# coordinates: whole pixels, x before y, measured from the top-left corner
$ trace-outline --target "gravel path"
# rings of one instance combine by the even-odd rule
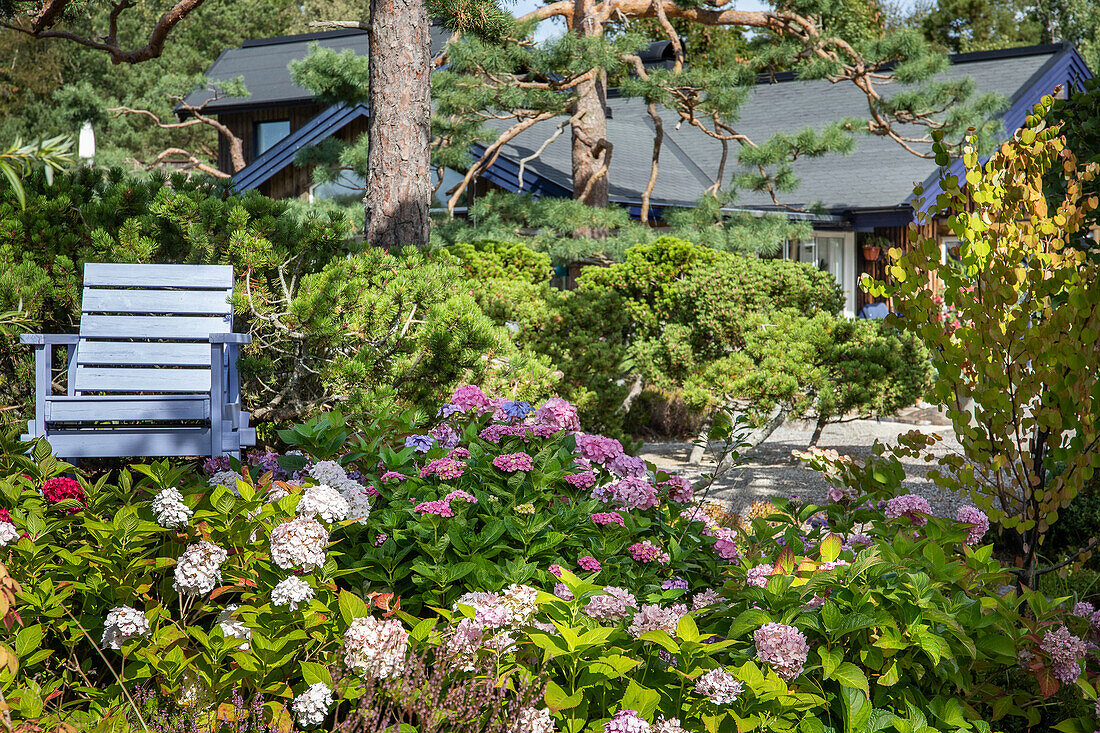
[[[820,503],[825,501],[829,485],[818,472],[809,469],[790,455],[793,449],[805,450],[813,433],[813,422],[789,421],[753,450],[745,464],[728,472],[718,479],[709,495],[726,503],[734,509],[741,509],[757,499],[795,494],[804,499]],[[960,450],[951,427],[940,415],[924,413],[907,422],[860,420],[826,426],[819,443],[820,448],[832,448],[843,454],[862,459],[871,454],[871,447],[876,439],[886,443],[894,443],[898,435],[913,430],[940,435],[944,439],[934,447],[937,455]],[[680,473],[693,479],[714,469],[713,457],[709,453],[702,466],[690,466],[687,461],[693,445],[688,442],[645,443],[640,454],[660,468]],[[902,487],[906,492],[919,493],[928,499],[934,514],[954,518],[957,507],[966,502],[958,495],[940,490],[925,475],[929,465],[923,462],[905,459],[907,477]]]

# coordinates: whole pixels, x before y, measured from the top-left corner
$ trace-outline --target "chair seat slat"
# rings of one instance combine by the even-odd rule
[[[181,339],[207,340],[212,333],[227,333],[231,331],[229,318],[184,316],[179,317],[167,316],[135,316],[86,315],[81,318],[80,335],[85,338]]]
[[[231,307],[228,302],[230,291],[139,290],[116,290],[92,288],[85,288],[82,300],[82,312],[87,313],[100,313],[149,314],[160,313],[226,316],[231,313]]]
[[[196,289],[231,288],[233,284],[233,274],[231,266],[219,265],[140,265],[121,263],[86,263],[84,269],[84,286],[100,287],[107,286],[152,288],[165,287],[179,287]]]
[[[49,398],[46,407],[46,420],[56,422],[155,421],[161,422],[203,420],[208,419],[210,414],[209,396],[189,396],[181,398],[176,396],[108,397],[66,397]]]

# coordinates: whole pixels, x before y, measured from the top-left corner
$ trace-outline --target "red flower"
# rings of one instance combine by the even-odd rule
[[[0,508],[0,521],[15,525],[14,521],[11,516],[9,510],[5,508]]]
[[[56,477],[45,482],[42,491],[44,497],[50,504],[55,504],[67,499],[74,499],[83,504],[87,501],[86,497],[78,482],[70,478],[64,477]],[[63,513],[76,513],[79,509],[75,507],[63,511]]]

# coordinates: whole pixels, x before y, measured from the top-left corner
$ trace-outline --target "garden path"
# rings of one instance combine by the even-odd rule
[[[790,455],[793,449],[806,450],[815,424],[809,421],[787,421],[753,451],[744,465],[732,469],[719,478],[710,492],[710,497],[723,501],[733,509],[741,509],[757,499],[795,494],[805,500],[824,502],[829,486],[819,473],[806,467]],[[868,456],[875,441],[894,442],[899,435],[914,429],[940,435],[944,440],[935,447],[935,454],[961,450],[949,423],[934,410],[914,408],[890,419],[876,420],[856,420],[827,426],[819,442],[821,449],[831,448],[857,459]],[[659,468],[695,478],[714,469],[713,457],[709,453],[702,466],[690,466],[687,459],[693,445],[689,442],[645,443],[640,454]],[[953,517],[959,505],[969,502],[957,495],[940,490],[926,476],[929,464],[907,458],[904,462],[907,478],[902,487],[907,491],[924,495],[929,501],[935,515]]]

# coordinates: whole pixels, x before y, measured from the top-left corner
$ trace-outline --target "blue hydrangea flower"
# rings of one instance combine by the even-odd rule
[[[527,416],[534,409],[531,404],[525,401],[507,401],[502,406],[503,411],[510,417],[514,419],[521,419]]]
[[[418,452],[425,453],[431,449],[435,441],[433,437],[429,435],[411,435],[406,438],[405,443],[406,448],[412,448]]]
[[[458,406],[449,402],[440,407],[437,413],[437,418],[446,419],[455,414],[461,413],[464,411]]]

